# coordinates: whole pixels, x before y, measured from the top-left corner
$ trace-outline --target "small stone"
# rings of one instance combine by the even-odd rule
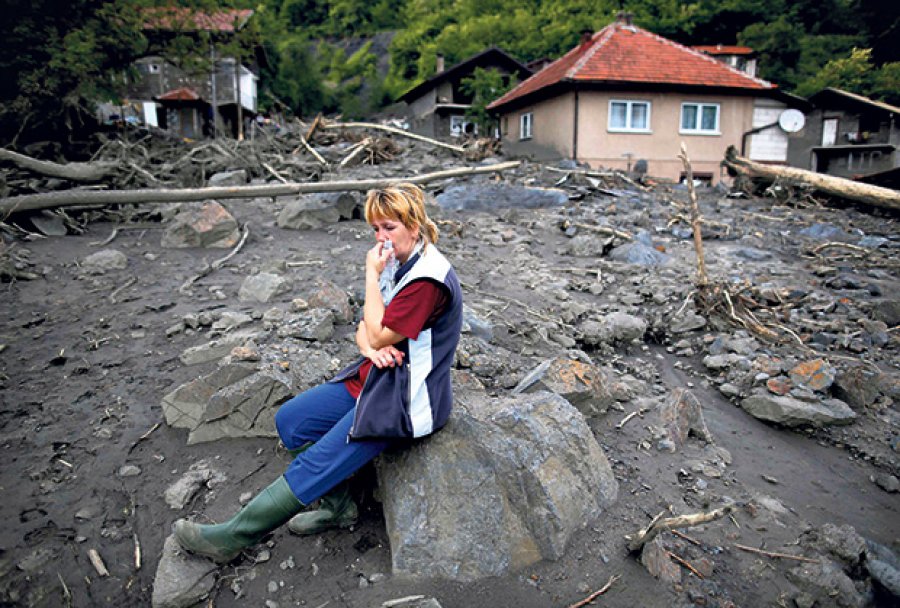
[[[255,562],[260,563],[269,561],[271,558],[271,552],[267,549],[263,549],[257,554]]]
[[[885,473],[877,473],[873,479],[874,483],[889,493],[897,493],[900,489],[900,481],[896,476]]]
[[[171,326],[166,329],[165,332],[166,337],[171,337],[183,331],[184,326],[182,322],[179,322]]]
[[[358,587],[362,589],[362,588],[366,588],[370,586],[370,585],[369,581],[364,577],[366,576],[359,576],[358,579]]]
[[[231,353],[232,360],[254,362],[260,360],[260,354],[257,349],[247,346],[237,346],[232,349],[230,355]]]
[[[289,556],[286,560],[282,561],[279,565],[280,569],[285,570],[294,568],[295,564],[292,556]]]
[[[770,378],[766,381],[766,386],[769,391],[777,395],[786,395],[792,390],[792,386],[788,378],[781,376]]]
[[[377,584],[382,582],[387,579],[387,575],[383,573],[377,572],[369,576],[368,579],[371,584]]]
[[[776,486],[779,482],[777,478],[768,475],[762,474],[761,477],[766,481]]]
[[[801,363],[794,367],[790,372],[791,379],[794,383],[799,384],[816,391],[824,391],[832,385],[835,379],[836,370],[823,359],[817,359]]]
[[[132,465],[123,465],[118,471],[119,477],[132,477],[137,476],[141,474],[141,470],[138,466]]]
[[[269,593],[274,593],[278,591],[279,587],[278,583],[275,581],[269,581],[267,585],[267,589]]]

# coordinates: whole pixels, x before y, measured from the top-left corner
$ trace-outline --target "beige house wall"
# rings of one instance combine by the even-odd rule
[[[579,95],[577,158],[597,168],[627,169],[640,159],[647,160],[649,176],[678,180],[683,170],[679,155],[681,142],[685,143],[694,173],[711,174],[713,182],[719,181],[721,173],[720,165],[729,144],[740,148],[742,134],[752,128],[754,97],[704,94],[582,91]],[[568,93],[507,114],[510,130],[503,135],[505,149],[509,154],[530,156],[536,160],[572,158],[574,103],[574,94]],[[650,102],[650,128],[648,132],[617,132],[609,130],[609,108],[612,100]],[[682,103],[719,103],[719,131],[715,134],[680,133]],[[519,141],[519,117],[525,112],[533,112],[534,120],[532,140]]]
[[[547,160],[565,158],[572,158],[574,103],[574,94],[568,93],[551,99],[545,100],[535,105],[524,107],[501,118],[502,138],[505,152],[509,154],[527,156],[535,160]],[[532,112],[533,120],[532,139],[522,140],[520,131],[521,115]]]

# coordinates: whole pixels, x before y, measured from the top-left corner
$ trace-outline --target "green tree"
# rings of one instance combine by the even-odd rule
[[[900,62],[888,63],[876,68],[872,60],[872,50],[854,48],[848,56],[831,60],[813,76],[800,83],[796,90],[798,95],[809,96],[827,87],[837,88],[896,104],[900,101]]]
[[[466,116],[474,120],[478,126],[481,134],[490,134],[496,125],[496,121],[488,112],[486,108],[492,101],[498,98],[508,91],[516,84],[514,76],[505,74],[494,68],[488,69],[476,67],[471,76],[461,80],[460,87],[462,92],[472,97],[471,107],[466,111]]]

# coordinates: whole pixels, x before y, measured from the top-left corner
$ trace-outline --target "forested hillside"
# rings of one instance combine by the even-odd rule
[[[524,62],[544,57],[556,58],[576,44],[582,30],[597,30],[608,24],[621,9],[632,11],[636,25],[685,44],[743,44],[760,52],[760,75],[799,95],[807,95],[825,86],[839,86],[881,99],[900,102],[900,66],[898,52],[900,3],[883,0],[536,0],[364,0],[283,0],[275,20],[284,33],[274,47],[290,47],[296,39],[307,46],[310,39],[327,41],[388,30],[397,32],[390,45],[390,67],[386,80],[379,77],[375,102],[385,103],[434,73],[436,55],[443,54],[449,66],[494,44],[505,49]],[[358,56],[342,57],[320,42],[320,56],[314,73],[305,73],[333,90],[338,76],[371,77],[372,62]],[[293,97],[285,96],[299,111],[307,113],[326,103],[333,110],[341,106],[340,99],[330,101],[314,87]],[[286,61],[270,77],[273,90],[283,91],[294,68]]]
[[[210,11],[220,7],[251,8],[256,12],[245,28],[220,50],[248,58],[262,53],[260,103],[263,108],[279,106],[301,116],[322,111],[358,118],[386,106],[406,90],[434,73],[437,54],[443,55],[448,66],[490,46],[500,46],[523,61],[558,57],[573,46],[584,29],[596,30],[610,23],[620,9],[633,12],[636,25],[686,44],[744,44],[760,52],[760,75],[790,91],[805,96],[825,86],[834,86],[900,104],[900,1],[886,0],[274,0],[264,5],[255,0],[74,0],[61,12],[51,0],[7,0],[8,13],[17,17],[0,21],[0,35],[6,44],[0,54],[0,123],[4,134],[47,121],[72,122],[72,108],[90,109],[92,100],[115,98],[135,58],[158,53],[177,63],[205,60],[210,37],[203,32],[162,41],[148,39],[141,27],[141,11],[150,6],[184,6]]]

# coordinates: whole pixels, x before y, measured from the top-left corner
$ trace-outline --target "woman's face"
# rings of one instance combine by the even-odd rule
[[[376,241],[382,243],[387,240],[391,240],[392,242],[396,257],[401,264],[407,261],[419,239],[419,229],[417,227],[412,230],[408,229],[403,223],[395,219],[382,217],[375,220],[371,224],[375,232]]]

